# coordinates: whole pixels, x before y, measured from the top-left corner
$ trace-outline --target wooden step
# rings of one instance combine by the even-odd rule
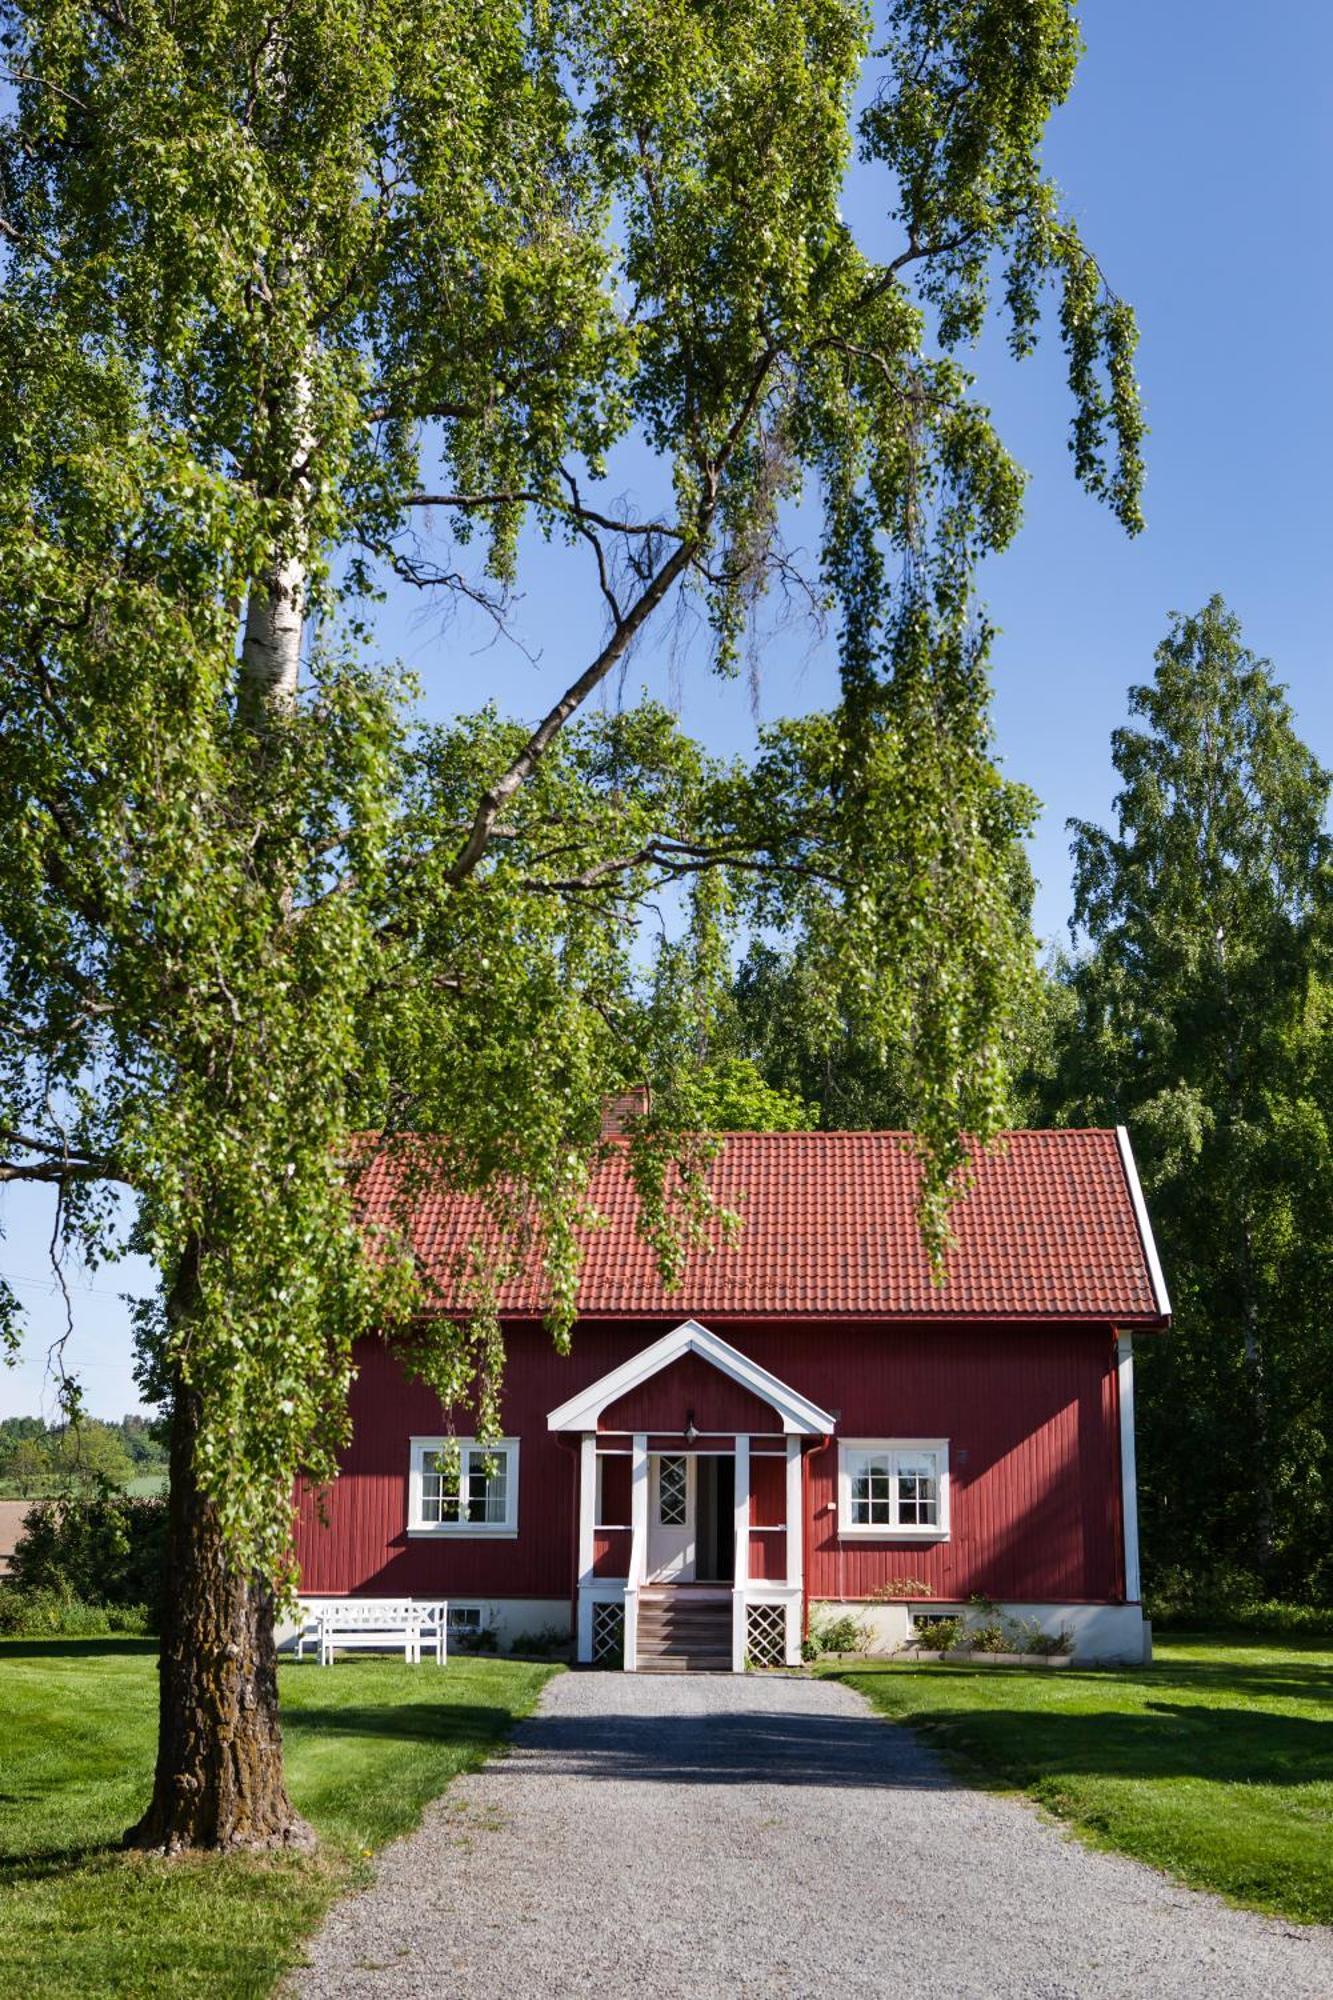
[[[730,1613],[720,1617],[709,1617],[686,1613],[673,1613],[655,1615],[641,1611],[638,1620],[638,1630],[722,1632],[731,1630],[732,1621]]]
[[[717,1659],[729,1662],[731,1657],[730,1648],[716,1645],[662,1646],[649,1642],[639,1645],[639,1656],[644,1659]]]
[[[729,1620],[726,1624],[692,1625],[640,1623],[638,1630],[640,1638],[650,1638],[661,1643],[695,1641],[707,1647],[729,1644],[731,1628]]]
[[[733,1593],[731,1586],[724,1584],[675,1584],[659,1583],[640,1586],[640,1602],[678,1601],[682,1602],[730,1604]]]
[[[731,1672],[732,1590],[724,1585],[661,1584],[641,1589],[638,1606],[637,1645],[638,1671],[648,1673]]]
[[[662,1611],[652,1607],[642,1607],[639,1614],[640,1628],[648,1625],[681,1629],[723,1629],[730,1626],[731,1616],[729,1609],[718,1614],[702,1610],[673,1609]]]
[[[730,1655],[701,1657],[691,1656],[669,1655],[668,1656],[640,1658],[636,1671],[643,1673],[671,1674],[704,1673],[731,1674],[732,1664]]]

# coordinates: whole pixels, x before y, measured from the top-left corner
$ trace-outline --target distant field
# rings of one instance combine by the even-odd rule
[[[0,1480],[0,1502],[30,1502],[36,1499],[52,1498],[57,1489],[54,1482],[49,1482],[42,1491],[33,1491],[31,1485],[8,1480]],[[155,1497],[167,1491],[167,1473],[163,1471],[143,1474],[126,1482],[124,1490],[133,1497]]]

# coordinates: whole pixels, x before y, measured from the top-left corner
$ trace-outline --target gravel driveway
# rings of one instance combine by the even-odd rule
[[[427,1814],[421,1830],[383,1855],[373,1887],[335,1908],[295,1989],[310,2000],[439,1994],[455,2000],[556,2000],[582,1994],[675,2000],[675,1996],[925,1996],[925,2000],[1158,2000],[1332,2000],[1333,1935],[1260,1918],[1175,1886],[1140,1864],[1083,1848],[1025,1804],[972,1791],[953,1781],[909,1730],[878,1720],[852,1691],[823,1680],[582,1674],[558,1676],[504,1758],[456,1785]]]

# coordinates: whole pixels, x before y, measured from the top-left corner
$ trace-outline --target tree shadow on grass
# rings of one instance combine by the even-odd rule
[[[119,1838],[12,1853],[0,1853],[0,1891],[23,1885],[31,1885],[51,1880],[99,1863],[107,1863],[125,1856],[127,1851]]]
[[[1333,1784],[1333,1723],[1262,1709],[1233,1709],[1155,1700],[1139,1711],[1072,1711],[1001,1708],[934,1708],[903,1719],[1020,1784],[1051,1778],[1195,1779],[1235,1785],[1270,1784],[1285,1787]]]
[[[1333,1703],[1333,1661],[1302,1663],[1290,1657],[1268,1664],[1252,1662],[1240,1663],[1223,1659],[1204,1661],[1162,1661],[1154,1666],[1118,1673],[1116,1678],[1151,1695],[1172,1686],[1213,1694],[1295,1699]]]
[[[11,1639],[0,1640],[0,1668],[6,1661],[18,1658],[86,1658],[102,1651],[113,1658],[131,1655],[157,1655],[160,1641],[154,1636],[103,1634],[81,1638],[62,1637]]]
[[[516,1718],[509,1709],[466,1703],[416,1701],[381,1705],[349,1705],[320,1708],[290,1707],[284,1704],[281,1713],[284,1736],[293,1743],[302,1733],[314,1736],[355,1736],[451,1743],[471,1746],[493,1744],[509,1733]]]
[[[1289,1659],[1266,1665],[1220,1661],[1200,1662],[1163,1661],[1143,1668],[1068,1668],[1051,1677],[1061,1689],[1087,1692],[1133,1689],[1145,1697],[1166,1697],[1174,1689],[1199,1696],[1205,1702],[1211,1697],[1272,1700],[1288,1699],[1333,1705],[1333,1662],[1302,1665]],[[879,1675],[934,1681],[984,1674],[993,1682],[1012,1677],[1028,1683],[1034,1670],[1021,1667],[989,1666],[979,1659],[973,1662],[864,1664],[851,1666],[828,1677],[851,1682],[872,1681]]]

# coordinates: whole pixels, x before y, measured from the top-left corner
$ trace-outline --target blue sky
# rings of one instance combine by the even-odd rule
[[[1323,593],[1333,524],[1333,381],[1328,358],[1333,289],[1326,214],[1333,189],[1333,16],[1310,0],[1269,9],[1192,0],[1090,0],[1082,12],[1088,49],[1071,101],[1052,126],[1046,157],[1110,280],[1137,308],[1142,334],[1139,362],[1150,422],[1146,532],[1133,543],[1073,482],[1066,446],[1069,407],[1056,344],[1016,368],[993,338],[975,356],[980,392],[1030,479],[1025,524],[1014,548],[986,568],[982,595],[1000,634],[994,654],[996,740],[1008,774],[1032,786],[1044,808],[1033,846],[1039,934],[1062,938],[1070,901],[1066,818],[1108,818],[1115,787],[1108,746],[1131,683],[1148,677],[1171,609],[1193,610],[1219,590],[1240,615],[1247,640],[1287,681],[1301,731],[1326,763],[1333,763],[1333,702]],[[599,637],[598,611],[583,583],[572,593],[565,558],[533,550],[515,623],[533,658],[497,643],[473,620],[424,614],[414,602],[394,602],[385,621],[385,642],[421,675],[428,709],[442,715],[493,697],[514,713],[538,713]],[[32,1324],[19,1369],[0,1372],[0,1415],[48,1406],[44,1351],[64,1319],[44,1271],[48,1211],[35,1195],[0,1193],[0,1266],[20,1277]],[[626,675],[627,699],[644,686],[680,704],[683,724],[719,752],[746,750],[755,723],[745,683],[717,684],[682,639],[640,651]],[[125,1313],[115,1294],[131,1279],[125,1268],[71,1280],[76,1326],[69,1352],[95,1414],[116,1415],[135,1406]],[[832,657],[803,631],[787,629],[764,652],[758,711],[765,720],[823,704],[832,690]],[[887,242],[875,183],[855,177],[846,212],[874,249]]]

